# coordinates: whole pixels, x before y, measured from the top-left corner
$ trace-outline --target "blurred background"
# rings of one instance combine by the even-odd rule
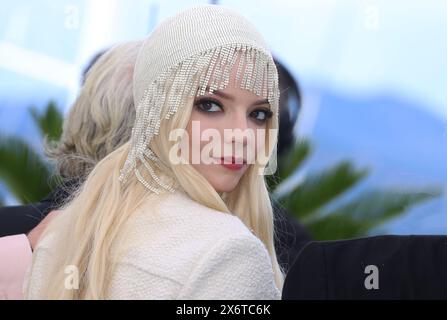
[[[52,168],[44,160],[42,142],[45,135],[55,138],[60,134],[62,118],[78,94],[84,69],[95,54],[118,42],[141,38],[147,34],[163,19],[194,4],[216,3],[233,8],[253,22],[264,36],[275,57],[288,70],[300,87],[301,100],[289,99],[290,117],[296,120],[293,131],[298,143],[280,159],[280,174],[272,184],[276,196],[290,212],[306,224],[317,239],[333,239],[374,234],[447,234],[447,195],[444,191],[447,179],[447,4],[440,0],[410,1],[310,0],[288,1],[247,0],[241,1],[64,0],[10,1],[1,0],[0,21],[0,204],[9,205],[37,201],[49,191],[44,187]]]

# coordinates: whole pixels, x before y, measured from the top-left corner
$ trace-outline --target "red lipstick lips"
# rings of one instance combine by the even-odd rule
[[[246,165],[246,161],[240,158],[237,159],[237,162],[235,157],[221,157],[221,165],[230,170],[236,170],[236,171],[241,169]]]

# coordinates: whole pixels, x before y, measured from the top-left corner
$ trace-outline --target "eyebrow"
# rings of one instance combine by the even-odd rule
[[[227,94],[220,90],[215,90],[212,94],[214,94],[226,99],[233,101],[235,100],[234,96]],[[269,103],[268,99],[262,99],[264,100],[259,100],[252,104],[253,105],[258,105],[269,104]],[[206,86],[206,91],[207,91],[211,94],[210,90],[210,86]]]

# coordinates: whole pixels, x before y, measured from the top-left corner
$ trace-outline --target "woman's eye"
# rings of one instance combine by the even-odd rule
[[[263,123],[264,122],[272,116],[272,112],[271,110],[264,109],[260,109],[253,111],[250,115],[258,121]]]
[[[201,110],[205,112],[218,112],[222,111],[222,108],[219,103],[216,102],[211,100],[199,100],[195,105]]]

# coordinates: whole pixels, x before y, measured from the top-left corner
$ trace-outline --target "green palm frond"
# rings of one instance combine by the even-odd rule
[[[273,190],[281,183],[293,174],[297,168],[301,166],[311,152],[311,146],[308,141],[303,139],[298,141],[295,145],[289,152],[282,156],[278,158],[278,168],[277,172],[273,175],[266,176],[266,180],[269,190]]]
[[[286,210],[301,220],[310,230],[316,240],[332,240],[364,236],[372,229],[404,213],[413,206],[438,196],[443,192],[439,189],[430,189],[410,191],[394,190],[374,190],[366,191],[350,202],[328,209],[329,205],[356,185],[369,174],[369,169],[355,169],[349,161],[344,161],[329,169],[309,175],[305,180],[289,192],[278,195],[278,199]],[[273,190],[299,169],[311,152],[311,144],[305,140],[301,140],[292,150],[278,160],[278,172],[273,176],[267,176],[266,180],[270,190]]]
[[[51,172],[50,170],[39,154],[38,154],[25,142],[18,138],[0,136],[0,178],[5,184],[13,195],[22,203],[26,203],[38,201],[48,194],[50,190],[49,179]]]
[[[348,215],[330,215],[312,223],[306,224],[306,226],[309,230],[315,240],[321,241],[328,240],[337,240],[354,238],[366,235],[368,231],[372,228],[372,226],[369,221],[359,221],[354,219]]]
[[[369,169],[356,170],[351,163],[344,161],[329,169],[321,173],[310,175],[303,183],[299,185],[291,192],[284,195],[279,198],[288,210],[298,217],[303,219],[327,204],[351,188],[368,174]]]
[[[0,178],[5,184],[13,195],[21,202],[24,203],[39,201],[50,192],[52,185],[55,181],[51,175],[51,169],[42,157],[36,152],[25,142],[21,139],[13,137],[0,136]],[[42,135],[50,140],[58,140],[62,132],[63,117],[54,102],[50,101],[41,113],[34,107],[30,107],[30,113],[34,120]]]
[[[302,165],[304,161],[308,158],[312,150],[309,141],[305,140],[299,140],[291,150],[285,155],[279,158],[278,162],[279,162],[278,166],[281,170],[278,170],[280,180],[282,181],[293,174],[296,169],[297,168]]]
[[[46,137],[50,140],[59,140],[62,133],[63,117],[62,113],[58,109],[56,105],[53,101],[50,101],[47,106],[41,114],[35,107],[30,107],[30,112],[43,137]]]
[[[307,225],[314,237],[319,240],[345,239],[367,235],[368,231],[400,215],[412,206],[438,196],[442,195],[442,190],[438,188],[433,188],[420,191],[380,190],[366,191],[357,198],[326,213],[315,216],[313,220],[308,222]]]

